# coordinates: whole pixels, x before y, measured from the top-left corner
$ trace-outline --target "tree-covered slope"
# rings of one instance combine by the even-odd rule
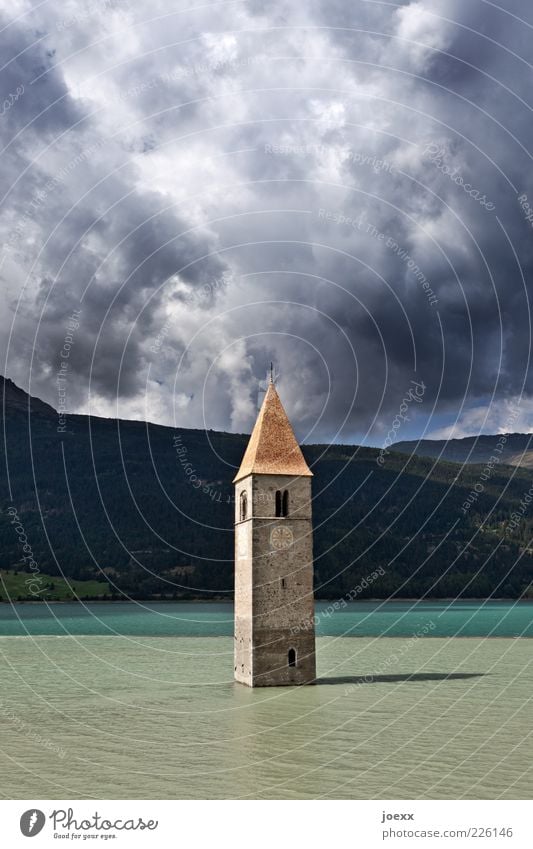
[[[500,458],[505,464],[533,468],[533,434],[511,433],[505,435],[505,443],[501,445],[502,434],[490,435],[481,434],[476,436],[445,440],[433,440],[429,439],[399,442],[392,446],[391,450],[409,454],[413,453],[426,458],[436,458],[462,464],[466,463],[475,464],[486,463],[501,444]]]
[[[56,412],[34,401],[28,415],[28,397],[5,404],[0,539],[0,568],[24,568],[21,527],[37,569],[48,575],[63,574],[80,581],[108,576],[117,595],[187,597],[231,596],[233,580],[233,476],[248,442],[245,435],[170,428],[138,422],[69,415],[65,432],[59,432]],[[390,453],[382,467],[376,463],[377,451],[359,446],[304,446],[304,453],[314,472],[315,580],[317,597],[343,597],[379,568],[383,573],[356,591],[359,597],[413,596],[520,597],[526,593],[533,576],[533,559],[527,548],[533,524],[533,510],[523,503],[531,484],[528,471],[497,464],[487,476],[483,466],[468,465],[462,470],[454,464]],[[511,515],[519,510],[521,520],[512,527]]]

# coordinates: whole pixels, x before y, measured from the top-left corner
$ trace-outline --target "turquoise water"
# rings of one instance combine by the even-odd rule
[[[36,636],[0,638],[0,797],[19,799],[232,799],[236,798],[283,799],[531,799],[533,795],[533,765],[531,736],[533,661],[530,640],[469,638],[412,639],[319,637],[317,641],[317,686],[251,689],[233,682],[233,639],[229,637]]]
[[[0,605],[0,636],[23,636],[102,635],[201,637],[232,636],[233,627],[233,606],[228,603],[135,603],[69,603]],[[316,633],[320,636],[371,637],[377,636],[404,637],[415,635],[437,637],[461,636],[466,637],[533,637],[533,603],[505,601],[475,602],[353,602],[335,610],[332,602],[316,602]]]
[[[533,604],[505,602],[473,603],[356,602],[336,610],[327,602],[317,602],[317,686],[251,690],[233,682],[233,605],[217,603],[0,604],[0,795],[9,798],[157,798],[224,799],[230,798],[439,799],[531,799],[533,792],[531,729],[533,658],[530,640],[515,637],[533,635]]]

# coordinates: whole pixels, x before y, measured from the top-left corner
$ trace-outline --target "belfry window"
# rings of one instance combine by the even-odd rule
[[[288,666],[291,667],[296,667],[296,651],[294,648],[290,648],[288,652]]]
[[[275,496],[275,517],[288,517],[289,500],[289,496],[288,489],[284,491],[276,491]]]
[[[243,521],[247,518],[247,494],[244,490],[240,495],[240,520]]]

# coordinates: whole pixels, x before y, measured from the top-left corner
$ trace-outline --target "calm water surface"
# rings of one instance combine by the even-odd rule
[[[531,798],[533,794],[533,748],[531,737],[533,686],[533,642],[515,636],[531,632],[531,605],[405,604],[360,603],[328,615],[327,604],[317,605],[319,635],[317,642],[318,685],[298,688],[249,689],[233,682],[232,608],[224,604],[105,605],[1,606],[0,675],[0,796],[23,799],[126,798],[416,798]],[[429,636],[416,637],[435,622]]]
[[[231,636],[233,629],[233,606],[225,603],[68,603],[0,605],[0,635],[111,635],[116,634],[146,636]],[[335,611],[332,602],[316,602],[317,635],[357,637],[364,636],[410,636],[419,632],[430,622],[433,626],[428,632],[429,636],[533,636],[533,603],[521,602],[353,602]]]

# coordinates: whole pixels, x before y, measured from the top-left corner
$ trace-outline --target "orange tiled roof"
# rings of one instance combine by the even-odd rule
[[[274,384],[270,383],[252,433],[239,470],[234,479],[234,483],[251,474],[262,474],[308,476],[313,476],[299,446]]]

